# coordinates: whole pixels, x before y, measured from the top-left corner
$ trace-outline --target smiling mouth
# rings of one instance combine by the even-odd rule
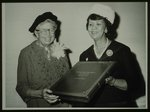
[[[94,31],[92,31],[92,32],[90,33],[94,35],[98,33]]]

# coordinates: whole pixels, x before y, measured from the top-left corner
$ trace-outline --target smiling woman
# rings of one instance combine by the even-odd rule
[[[138,98],[145,95],[145,85],[144,78],[143,78],[135,58],[131,51],[129,47],[125,45],[114,40],[113,34],[116,34],[113,32],[113,25],[115,17],[115,12],[109,7],[101,4],[97,4],[92,7],[92,8],[88,17],[86,27],[88,32],[90,36],[93,40],[95,44],[91,46],[83,52],[81,53],[80,57],[80,61],[114,61],[117,63],[113,71],[109,74],[112,75],[108,77],[105,82],[96,94],[92,100],[92,101],[87,104],[75,105],[76,106],[84,106],[105,107],[137,107],[136,100]]]
[[[34,33],[34,36],[38,39],[22,50],[21,51],[18,62],[17,83],[16,89],[18,93],[26,104],[27,104],[27,107],[67,107],[71,106],[68,103],[60,102],[59,96],[53,95],[52,91],[49,88],[58,80],[62,77],[69,68],[68,60],[65,54],[65,50],[64,46],[57,42],[56,43],[55,37],[55,33],[58,27],[57,28],[58,22],[57,17],[50,12],[47,12],[43,14],[39,16],[38,16],[32,25],[29,30],[32,33]]]
[[[43,46],[47,46],[53,42],[55,38],[55,33],[57,26],[54,22],[48,19],[47,20],[38,25],[35,31],[35,34],[39,41],[39,43],[40,41]]]

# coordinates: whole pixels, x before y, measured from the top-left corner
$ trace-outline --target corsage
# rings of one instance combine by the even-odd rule
[[[52,54],[51,55],[52,57],[56,57],[58,59],[61,57],[65,57],[65,49],[67,49],[64,45],[64,44],[59,43],[55,41],[54,41],[53,45],[51,47]]]

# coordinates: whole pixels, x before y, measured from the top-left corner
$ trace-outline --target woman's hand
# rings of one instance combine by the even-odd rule
[[[105,79],[106,84],[109,84],[110,86],[114,86],[114,84],[116,80],[114,77],[110,76],[109,77]]]
[[[49,89],[43,89],[43,93],[41,94],[43,94],[43,98],[48,102],[52,104],[53,103],[58,102],[56,101],[60,101],[59,96],[53,95],[51,90]]]
[[[121,90],[122,90],[126,91],[128,87],[127,82],[126,80],[122,79],[115,79],[114,77],[110,76],[109,77],[105,79],[106,84],[111,85],[109,86],[113,86]]]

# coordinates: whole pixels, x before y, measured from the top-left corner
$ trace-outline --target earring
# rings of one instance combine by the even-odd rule
[[[107,33],[108,32],[107,27],[104,32]]]

